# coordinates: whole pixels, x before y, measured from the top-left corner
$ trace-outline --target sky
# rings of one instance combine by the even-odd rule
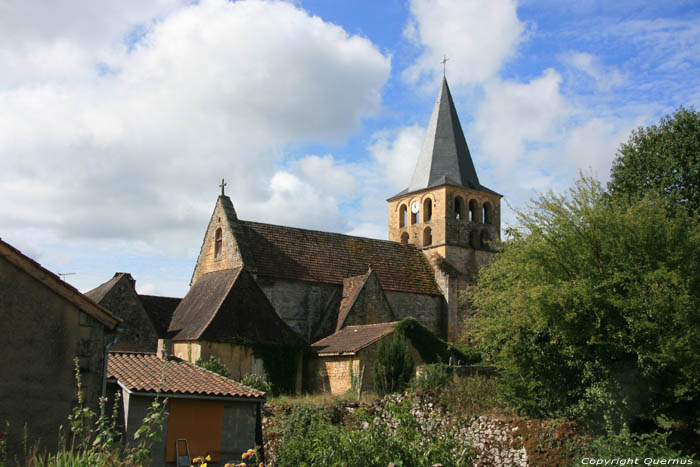
[[[700,2],[505,0],[307,0],[286,1],[82,0],[0,0],[0,237],[85,292],[110,279],[115,272],[131,272],[140,293],[176,296],[185,295],[222,179],[241,219],[387,239],[387,199],[408,185],[443,75],[442,57],[447,56],[446,74],[481,184],[502,194],[502,228],[514,223],[513,211],[547,190],[562,192],[571,186],[581,171],[606,181],[617,150],[635,128],[652,124],[681,106],[700,108]]]

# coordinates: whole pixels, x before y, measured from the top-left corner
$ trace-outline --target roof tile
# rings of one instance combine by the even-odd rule
[[[312,349],[320,356],[327,356],[339,354],[353,354],[377,341],[383,337],[393,332],[396,322],[385,323],[365,325],[348,326],[333,334],[312,344]]]
[[[109,352],[107,379],[115,379],[129,391],[160,393],[165,395],[174,394],[245,398],[264,399],[265,393],[245,386],[235,381],[199,367],[178,358],[173,357],[163,360],[153,353],[124,352]]]

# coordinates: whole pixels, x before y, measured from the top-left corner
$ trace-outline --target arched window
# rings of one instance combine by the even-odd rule
[[[489,249],[490,245],[489,246],[490,240],[490,236],[488,230],[485,229],[481,231],[480,235],[480,239],[481,247],[484,249]]]
[[[486,202],[483,207],[483,217],[482,222],[485,224],[492,224],[493,220],[492,218],[493,210],[491,204],[488,202]]]
[[[432,244],[432,231],[430,227],[426,227],[423,234],[423,246],[428,246]]]
[[[469,203],[469,221],[472,222],[477,222],[478,220],[478,204],[476,200],[472,199],[471,199]]]
[[[401,236],[401,240],[400,238],[401,244],[406,245],[409,243],[409,234],[406,232],[404,232]]]
[[[407,206],[404,204],[402,204],[399,210],[399,227],[405,227],[407,224]]]
[[[423,213],[424,220],[423,223],[431,221],[432,217],[432,202],[430,198],[426,198],[424,202]]]
[[[465,217],[465,204],[463,199],[459,196],[455,197],[454,207],[454,211],[455,219],[459,220],[460,219],[464,219]]]
[[[412,211],[411,216],[411,225],[416,224],[420,222],[419,220],[420,218],[419,212],[413,213]]]
[[[222,230],[223,229],[219,228],[216,230],[215,237],[215,258],[220,258],[222,253]]]

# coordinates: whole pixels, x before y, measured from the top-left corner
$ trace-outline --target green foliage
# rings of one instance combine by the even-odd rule
[[[573,447],[575,457],[580,459],[585,457],[602,459],[609,458],[637,458],[641,459],[650,458],[683,459],[683,453],[669,446],[669,433],[654,432],[643,434],[633,434],[626,427],[618,432],[610,432]]]
[[[166,401],[155,398],[142,423],[134,436],[136,442],[134,446],[124,446],[117,426],[119,397],[115,399],[111,417],[105,414],[104,400],[100,400],[100,412],[99,416],[88,407],[84,406],[78,360],[75,359],[78,402],[68,417],[71,430],[71,441],[68,447],[62,439],[60,449],[54,454],[41,455],[34,451],[25,463],[34,467],[137,467],[150,464],[151,448],[154,442],[161,439],[162,427],[166,416],[165,409]]]
[[[208,360],[205,361],[200,358],[195,363],[196,365],[205,369],[213,372],[225,377],[230,377],[230,373],[225,365],[221,362],[219,358],[213,355],[211,355]]]
[[[641,198],[646,192],[651,191],[669,199],[674,204],[686,206],[689,210],[697,212],[700,207],[700,113],[694,110],[681,107],[672,115],[662,118],[659,124],[644,128],[640,128],[633,132],[628,142],[622,145],[612,167],[609,187],[615,195],[627,195],[635,199]]]
[[[437,363],[435,364],[427,364],[422,366],[421,371],[410,383],[410,387],[412,391],[426,394],[434,396],[445,390],[446,387],[451,383],[453,378],[448,365],[443,363]]]
[[[415,363],[411,357],[410,350],[403,336],[399,333],[394,333],[393,338],[380,341],[377,351],[377,357],[374,364],[374,385],[376,391],[381,394],[391,393],[401,391],[405,389],[415,370]]]
[[[253,374],[248,374],[243,377],[240,382],[244,385],[267,393],[271,391],[271,385],[264,377]]]
[[[418,322],[414,317],[406,317],[394,326],[395,331],[401,334],[407,338],[418,352],[425,363],[449,363],[451,358],[455,364],[468,364],[477,363],[482,359],[476,350],[470,347],[459,347],[454,344],[445,342]]]
[[[469,335],[490,362],[500,368],[501,391],[507,403],[533,417],[574,416],[597,429],[642,426],[663,417],[696,428],[700,426],[700,229],[697,221],[684,216],[667,215],[676,208],[651,193],[636,202],[610,197],[594,179],[582,178],[566,197],[550,193],[533,202],[529,210],[518,213],[519,227],[492,264],[481,271],[478,286],[471,291],[478,313],[470,325]]]
[[[373,417],[360,410],[342,426],[326,412],[309,407],[295,407],[285,420],[281,429],[283,441],[280,447],[275,465],[280,467],[293,466],[324,466],[357,465],[383,467],[388,465],[425,467],[437,464],[460,466],[472,465],[473,451],[457,441],[456,433],[460,427],[436,424],[429,430],[412,416],[410,400],[397,403],[387,403],[383,417]]]
[[[446,410],[454,416],[466,419],[483,415],[501,406],[501,402],[498,395],[496,378],[481,376],[460,377],[454,376],[451,380],[436,396],[438,402],[446,408]]]
[[[249,343],[255,356],[262,359],[265,372],[271,385],[270,391],[272,395],[287,394],[293,394],[296,389],[296,379],[299,361],[308,345],[300,339],[295,342],[290,344],[276,343]]]

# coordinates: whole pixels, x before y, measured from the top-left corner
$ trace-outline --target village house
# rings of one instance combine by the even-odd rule
[[[78,361],[85,404],[95,410],[103,390],[106,353],[116,338],[121,320],[65,282],[59,277],[5,242],[0,239],[0,321],[4,330],[4,354],[0,364],[0,428],[4,430],[5,422],[9,423],[8,440],[8,453],[11,459],[20,453],[25,425],[28,433],[30,446],[37,441],[42,450],[56,450],[60,426],[67,426],[69,412],[77,402],[74,360]]]

